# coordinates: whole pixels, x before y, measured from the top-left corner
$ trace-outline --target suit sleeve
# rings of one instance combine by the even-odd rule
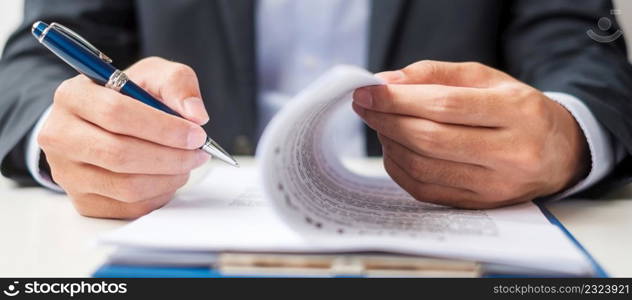
[[[64,0],[26,0],[24,7],[24,18],[20,26],[10,37],[6,44],[0,64],[0,157],[2,174],[22,184],[34,183],[26,164],[26,144],[28,140],[28,134],[41,115],[52,102],[54,91],[62,81],[78,74],[40,44],[31,34],[31,26],[38,19],[48,23],[57,22],[72,29],[90,41],[109,56],[119,60],[114,63],[122,69],[137,59],[137,44],[134,14],[134,1],[84,0],[80,1]]]
[[[554,0],[542,1],[520,0],[508,2],[501,32],[501,48],[503,55],[503,66],[510,74],[542,91],[563,93],[572,95],[583,102],[611,137],[613,149],[619,147],[625,150],[624,158],[618,162],[613,171],[600,182],[587,191],[585,195],[596,195],[615,186],[629,182],[632,177],[632,117],[632,71],[632,67],[628,61],[623,35],[608,41],[597,41],[588,35],[588,30],[607,36],[617,37],[619,28],[616,21],[611,0]],[[598,24],[599,19],[605,17],[611,21],[611,27],[605,32],[600,31]]]

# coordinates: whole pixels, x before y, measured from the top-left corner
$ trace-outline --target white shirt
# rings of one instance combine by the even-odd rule
[[[278,110],[311,82],[335,64],[347,64],[366,67],[368,54],[368,35],[370,8],[370,0],[331,0],[309,1],[279,0],[259,0],[256,18],[257,54],[259,88],[258,92],[259,124],[258,133],[260,134],[267,123]],[[615,149],[620,149],[621,145],[613,145],[613,140],[609,134],[596,119],[585,104],[575,97],[564,93],[544,92],[547,96],[565,107],[574,117],[583,131],[589,146],[592,163],[589,175],[573,187],[559,194],[556,198],[562,198],[586,189],[597,182],[610,172],[621,157],[615,157]],[[361,121],[349,109],[333,121],[338,123],[340,139],[348,143],[342,148],[344,155],[365,155],[365,137]],[[31,134],[27,148],[27,167],[37,182],[51,189],[60,191],[62,190],[39,172],[38,164],[41,151],[36,138],[49,111],[40,118]]]
[[[343,64],[367,67],[368,23],[371,3],[367,0],[330,0],[308,1],[284,0],[264,0],[258,2],[256,22],[258,77],[259,81],[258,100],[259,117],[258,134],[261,134],[265,126],[278,110],[298,93],[334,65]],[[362,122],[349,107],[335,116],[333,122],[337,123],[336,139],[345,143],[333,143],[339,146],[338,151],[345,156],[361,156],[365,154],[365,136]]]

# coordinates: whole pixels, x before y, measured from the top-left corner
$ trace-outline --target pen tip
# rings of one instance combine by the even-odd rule
[[[238,162],[227,152],[213,140],[208,137],[206,143],[200,149],[223,161],[235,167],[239,167]]]

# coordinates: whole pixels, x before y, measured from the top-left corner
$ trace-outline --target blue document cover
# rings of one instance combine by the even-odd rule
[[[542,202],[536,202],[536,203],[543,213],[551,223],[559,227],[562,232],[571,240],[574,245],[580,249],[582,253],[586,256],[592,266],[595,273],[594,277],[603,278],[609,277],[608,275],[602,267],[598,263],[594,258],[565,227],[545,206]]]

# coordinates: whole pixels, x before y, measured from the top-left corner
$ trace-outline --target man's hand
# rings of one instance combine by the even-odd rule
[[[389,85],[360,88],[354,94],[353,108],[370,127],[377,131],[383,148],[385,168],[390,176],[404,189],[418,200],[463,208],[490,208],[528,201],[538,197],[554,194],[568,187],[587,175],[590,162],[588,147],[582,132],[572,115],[564,108],[537,90],[499,71],[477,63],[448,63],[423,60],[398,71],[385,72],[377,75],[388,81]]]
[[[162,206],[170,200],[177,189],[186,184],[191,170],[201,165],[208,159],[208,155],[196,149],[204,143],[206,134],[200,126],[209,120],[201,97],[196,75],[192,69],[184,65],[157,58],[148,58],[138,62],[125,72],[130,78],[187,119],[183,119],[167,114],[126,96],[96,84],[83,75],[65,81],[56,90],[51,112],[38,137],[38,142],[45,153],[55,182],[67,192],[79,213],[86,216],[112,218],[136,218]]]

